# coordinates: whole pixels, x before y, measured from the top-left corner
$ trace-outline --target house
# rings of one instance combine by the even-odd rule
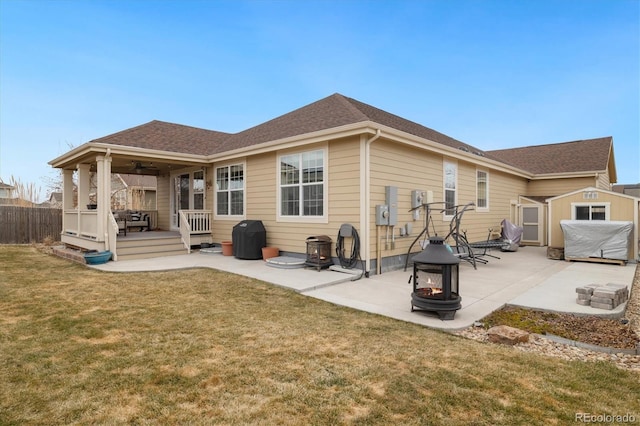
[[[55,191],[50,193],[49,199],[42,204],[48,206],[46,207],[55,208],[61,208],[62,206],[63,195],[62,192],[59,192]]]
[[[100,250],[118,247],[117,230],[109,209],[111,173],[133,173],[157,177],[157,227],[178,232],[187,250],[192,242],[194,217],[207,225],[197,230],[217,242],[231,239],[233,226],[245,219],[262,220],[267,231],[267,244],[296,257],[305,254],[307,237],[318,235],[336,236],[342,223],[352,224],[360,235],[360,254],[367,272],[393,269],[404,263],[409,247],[427,223],[440,235],[447,235],[456,205],[474,203],[476,207],[465,213],[462,225],[469,240],[485,240],[489,228],[497,229],[504,218],[523,224],[530,244],[546,245],[546,198],[587,187],[608,188],[616,179],[612,137],[508,150],[485,151],[424,126],[338,93],[246,130],[232,134],[158,121],[154,121],[88,142],[49,162],[64,171],[64,220],[62,242],[80,247]],[[89,174],[97,176],[97,211],[85,211],[89,195]],[[376,215],[382,205],[391,205],[392,225],[382,223]],[[431,223],[425,216],[425,209],[409,210],[427,201],[441,204],[431,211]],[[72,175],[77,169],[79,202],[74,203],[71,189]]]
[[[0,204],[13,204],[15,203],[11,200],[15,198],[14,193],[15,187],[0,181]]]
[[[156,194],[157,182],[155,176],[148,175],[126,174],[118,174],[117,177],[121,183],[118,191],[114,189],[112,199],[117,198],[119,205],[123,205],[125,209],[132,210],[156,210]]]
[[[640,183],[636,184],[629,184],[613,185],[612,191],[640,198]]]

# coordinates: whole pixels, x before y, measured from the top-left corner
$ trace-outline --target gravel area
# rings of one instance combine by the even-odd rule
[[[533,352],[548,356],[557,357],[567,360],[594,361],[609,361],[621,368],[640,372],[640,355],[625,354],[621,352],[608,353],[586,349],[571,345],[556,342],[540,335],[530,334],[528,342],[515,345],[513,349],[528,352]],[[630,297],[627,303],[625,317],[629,322],[628,326],[640,337],[640,264],[636,268],[633,284],[630,290]],[[489,343],[486,328],[481,327],[473,327],[457,332],[458,335],[478,341]],[[598,331],[615,333],[614,328],[610,330],[600,330]],[[592,317],[585,317],[584,321],[593,322]]]

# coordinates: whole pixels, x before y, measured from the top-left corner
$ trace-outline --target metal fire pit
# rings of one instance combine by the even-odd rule
[[[305,266],[314,267],[319,271],[332,265],[333,263],[331,256],[331,248],[332,242],[331,238],[325,235],[317,236],[308,237],[306,241],[307,249]]]
[[[412,258],[414,265],[412,280],[413,284],[413,291],[411,297],[411,312],[416,308],[437,313],[441,320],[453,320],[457,310],[461,308],[461,298],[458,293],[459,284],[458,280],[460,259],[450,253],[444,245],[444,240],[440,237],[431,237],[427,248]]]

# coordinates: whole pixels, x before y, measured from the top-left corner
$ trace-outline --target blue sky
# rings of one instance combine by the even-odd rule
[[[46,162],[85,142],[156,119],[226,132],[238,132],[337,92],[417,122],[485,150],[613,136],[619,183],[640,183],[640,1],[636,0],[428,0],[260,1],[168,0],[52,0],[38,1],[0,0],[0,177],[7,183],[11,177],[42,187],[42,197],[46,196],[46,182],[56,175]]]

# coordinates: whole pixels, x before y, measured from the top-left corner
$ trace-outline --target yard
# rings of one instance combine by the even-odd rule
[[[0,246],[0,424],[90,424],[94,423],[229,424],[566,424],[575,422],[577,414],[633,416],[640,421],[640,374],[605,363],[570,362],[482,343],[383,317],[340,307],[241,276],[205,269],[152,273],[103,273],[40,252],[30,246]]]

